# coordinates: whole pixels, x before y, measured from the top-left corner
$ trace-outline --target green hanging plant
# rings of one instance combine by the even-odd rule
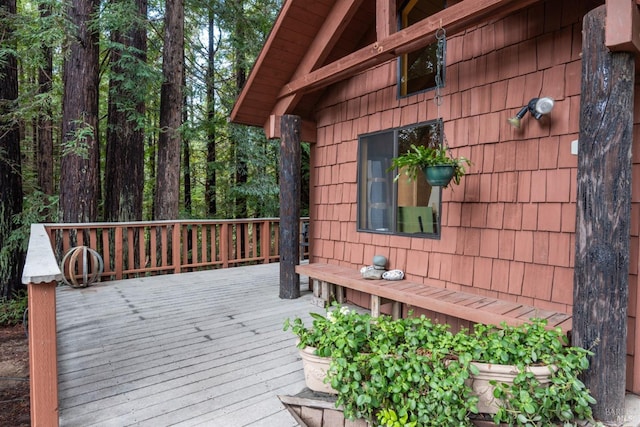
[[[461,177],[467,173],[466,167],[473,165],[468,158],[462,156],[458,157],[451,156],[448,149],[443,145],[435,147],[411,144],[410,148],[407,152],[392,159],[391,169],[398,169],[398,174],[395,178],[396,181],[401,174],[405,174],[410,180],[416,180],[421,172],[427,175],[426,169],[431,167],[448,166],[452,168],[451,180],[459,186]],[[441,185],[446,188],[448,183],[444,184],[434,184]]]

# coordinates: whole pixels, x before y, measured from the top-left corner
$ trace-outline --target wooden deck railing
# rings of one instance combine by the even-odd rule
[[[101,280],[123,279],[145,275],[168,274],[205,269],[223,268],[241,265],[279,261],[279,218],[266,219],[157,221],[153,222],[55,224],[33,224],[22,281],[28,286],[31,407],[31,425],[47,427],[59,425],[57,376],[56,304],[55,288],[64,276],[58,264],[68,250],[77,246],[86,246],[97,252],[105,262]],[[302,237],[308,218],[302,218],[300,228]],[[301,253],[306,254],[309,247],[301,240]],[[63,273],[79,275],[78,271],[67,271]]]
[[[220,268],[259,263],[269,263],[279,260],[279,218],[267,218],[265,219],[160,221],[150,222],[106,223],[50,224],[45,225],[58,260],[71,248],[77,246],[87,246],[97,252],[105,262],[101,280],[121,279],[147,275],[174,273],[206,269]],[[301,229],[304,222],[309,219],[303,218],[301,222]],[[300,246],[304,250],[308,246]],[[65,275],[71,274],[68,270]]]

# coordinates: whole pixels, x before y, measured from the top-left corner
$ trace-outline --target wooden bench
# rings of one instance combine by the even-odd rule
[[[498,325],[502,322],[514,326],[529,322],[530,318],[540,318],[547,319],[547,328],[559,327],[565,332],[571,331],[572,319],[570,314],[545,310],[520,303],[497,299],[404,280],[396,281],[363,279],[359,271],[341,266],[321,263],[296,265],[296,273],[308,276],[316,296],[325,304],[334,299],[341,303],[344,302],[344,287],[371,295],[371,312],[373,316],[379,316],[381,303],[392,302],[392,315],[395,319],[401,315],[402,304],[412,307],[417,307],[477,323]]]

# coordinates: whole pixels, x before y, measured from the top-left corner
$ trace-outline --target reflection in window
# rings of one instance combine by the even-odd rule
[[[390,170],[391,160],[396,154],[407,152],[411,144],[430,146],[436,146],[442,143],[442,122],[438,120],[413,126],[361,136],[359,140],[358,212],[358,229],[375,232],[401,234],[437,235],[439,231],[440,187],[432,188],[421,173],[416,180],[410,180],[400,171]],[[400,172],[397,181],[393,178]]]
[[[404,96],[421,91],[436,87],[437,61],[437,43],[434,43],[420,50],[401,55],[399,59],[400,63],[400,95]],[[400,28],[405,28],[444,9],[445,4],[444,0],[408,0],[403,6],[400,11]],[[444,54],[440,65],[444,69]]]

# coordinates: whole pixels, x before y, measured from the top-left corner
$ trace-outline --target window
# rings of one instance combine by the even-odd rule
[[[442,144],[442,120],[436,120],[407,127],[372,134],[362,135],[359,139],[358,206],[358,230],[382,233],[419,235],[427,237],[436,237],[439,233],[439,217],[441,192],[440,187],[431,188],[422,174],[415,180],[410,180],[400,171],[390,170],[391,161],[397,154],[407,152],[411,144],[430,146]],[[397,174],[399,179],[393,180]]]
[[[441,61],[442,73],[441,75],[443,79],[444,61],[444,45],[442,51],[442,58],[439,60],[437,53],[438,49],[438,43],[436,42],[420,50],[401,55],[399,59],[400,95],[405,96],[418,92],[437,87],[436,78],[438,66],[438,60]],[[444,0],[408,0],[400,10],[399,24],[400,28],[405,28],[444,9],[445,5]]]

